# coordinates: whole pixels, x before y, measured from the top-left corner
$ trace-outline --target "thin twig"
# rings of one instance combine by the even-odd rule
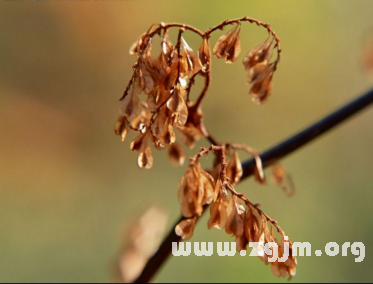
[[[327,131],[333,128],[351,116],[357,113],[372,103],[373,103],[373,89],[349,103],[312,125],[286,140],[261,154],[260,157],[264,167],[271,165],[285,156],[286,156],[320,136]],[[178,242],[182,239],[174,233],[174,227],[185,218],[180,217],[161,244],[159,248],[155,253],[148,261],[142,272],[134,282],[135,283],[140,283],[149,282],[153,276],[157,273],[159,269],[171,253],[172,249],[172,242]],[[256,162],[255,158],[254,158],[243,163],[242,162],[243,172],[241,180],[247,178],[253,174],[255,170]]]

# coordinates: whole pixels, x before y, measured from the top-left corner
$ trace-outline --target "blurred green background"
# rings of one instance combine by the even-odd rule
[[[136,162],[137,153],[129,151],[129,140],[122,144],[112,131],[119,108],[118,100],[129,79],[134,58],[127,53],[130,46],[152,23],[173,21],[189,23],[203,30],[223,20],[247,15],[270,23],[282,40],[283,56],[274,80],[273,94],[266,105],[256,106],[250,100],[241,56],[236,64],[227,65],[217,59],[213,61],[213,83],[203,106],[207,128],[220,140],[248,144],[260,150],[267,149],[370,88],[373,84],[372,76],[362,69],[360,59],[364,43],[373,31],[373,4],[371,0],[233,1],[162,0],[108,1],[3,1],[0,5],[0,234],[0,281],[19,281],[99,282],[112,280],[115,260],[124,237],[133,223],[151,205],[156,204],[169,214],[169,228],[178,217],[177,184],[186,168],[170,168],[165,151],[155,153],[154,168],[148,171],[137,169]],[[275,185],[259,186],[251,179],[239,185],[238,190],[246,193],[255,202],[261,203],[264,211],[279,222],[293,242],[311,242],[313,257],[298,257],[298,268],[295,282],[373,281],[372,267],[373,247],[372,207],[373,193],[373,109],[368,109],[321,138],[283,160],[284,165],[294,178],[297,190],[295,196],[288,198]],[[170,257],[156,277],[157,281],[194,282],[249,282],[253,281],[286,282],[274,277],[267,266],[255,257],[220,257],[216,255],[211,257]],[[323,250],[327,242],[358,242],[365,243],[366,255],[362,263],[354,263],[354,256],[315,256],[315,249]],[[197,227],[193,241],[232,241],[223,231],[207,230],[205,215]],[[247,24],[242,31],[242,48],[244,53],[265,39],[265,31]],[[194,49],[199,48],[193,36],[189,42]]]

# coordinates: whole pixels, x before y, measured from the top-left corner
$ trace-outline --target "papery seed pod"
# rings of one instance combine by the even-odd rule
[[[272,171],[272,181],[285,191],[286,195],[290,196],[294,194],[295,193],[295,189],[293,181],[290,175],[287,173],[285,169],[282,165],[277,163],[271,167]]]
[[[258,81],[255,82],[251,88],[249,92],[252,98],[253,102],[257,104],[261,104],[265,102],[271,94],[272,90],[272,74],[262,80]]]
[[[152,56],[150,55],[143,58],[143,59],[146,71],[151,75],[153,81],[153,85],[156,86],[158,86],[163,78],[165,77],[165,70],[162,66],[160,62],[155,58]]]
[[[204,205],[209,204],[213,201],[214,197],[214,180],[212,176],[208,173],[205,171],[201,169],[200,172],[200,181],[203,187],[203,195],[202,204]]]
[[[208,70],[211,63],[211,54],[210,50],[209,39],[205,36],[203,39],[201,46],[199,49],[198,54],[199,61],[201,66],[204,71]]]
[[[186,172],[182,178],[179,184],[178,193],[178,199],[181,206],[181,212],[183,216],[188,218],[194,216],[200,216],[203,211],[202,203],[198,200],[199,198],[198,190],[199,182],[195,175],[195,169],[191,166],[189,166]]]
[[[247,208],[246,210],[245,217],[244,232],[247,239],[251,242],[259,242],[259,241],[264,229],[263,222],[266,222],[266,219],[259,212],[256,208],[248,204],[247,203]]]
[[[147,33],[143,33],[131,46],[129,51],[130,55],[135,55],[139,56],[143,51],[144,45],[144,41]]]
[[[162,83],[164,88],[164,89],[169,91],[172,89],[173,89],[177,82],[179,77],[179,58],[176,56],[175,55],[172,59],[170,66],[166,69],[166,74]]]
[[[228,213],[229,197],[226,191],[224,189],[214,203],[210,206],[210,216],[208,222],[208,227],[210,230],[213,226],[217,228],[222,229],[226,226],[226,222],[228,217]]]
[[[193,74],[197,73],[201,68],[201,67],[199,63],[197,55],[194,52],[189,46],[183,37],[181,37],[182,45],[183,43],[182,64],[181,62],[182,69],[180,72],[181,77],[189,77],[193,76]]]
[[[264,62],[262,62],[257,64],[248,70],[248,83],[255,83],[259,81],[263,81],[266,78],[272,75],[274,71],[272,63],[271,66]]]
[[[137,95],[134,92],[132,88],[130,92],[120,103],[120,115],[126,117],[126,118],[130,123],[140,114],[141,108],[141,104],[140,100]]]
[[[184,164],[186,158],[186,154],[183,148],[176,142],[175,142],[168,147],[169,151],[168,150],[169,158],[169,159],[172,165],[176,166],[180,166]]]
[[[168,129],[168,118],[167,109],[164,105],[163,107],[159,109],[157,115],[153,121],[151,128],[152,135],[157,138],[159,138],[163,136],[166,132]]]
[[[150,112],[144,109],[145,108],[147,107],[145,105],[144,108],[142,108],[139,115],[131,121],[131,127],[139,131],[143,134],[147,131],[147,128],[150,123]]]
[[[239,55],[241,51],[240,40],[240,32],[241,26],[240,24],[236,24],[234,28],[233,28],[225,34],[220,37],[215,45],[213,49],[213,54],[218,58],[225,58],[225,62],[228,63],[232,63],[236,60]]]
[[[170,98],[168,99],[167,104],[168,109],[170,110],[174,113],[180,112],[183,108],[185,103],[184,100],[176,89],[175,88],[174,92]]]
[[[201,138],[201,134],[199,130],[197,128],[193,127],[189,127],[183,126],[185,127],[177,127],[176,129],[179,135],[179,136],[186,146],[191,149],[195,146],[196,142],[200,140]]]
[[[244,231],[244,220],[245,210],[243,206],[238,202],[237,198],[234,194],[231,200],[231,207],[232,209],[227,219],[226,225],[225,226],[225,230],[227,234],[232,234],[236,237],[241,237]]]
[[[247,71],[259,63],[263,63],[268,64],[272,56],[273,50],[273,40],[269,42],[268,41],[268,37],[264,42],[250,50],[246,55],[244,58],[243,63],[244,66],[246,71]]]
[[[136,139],[132,141],[130,145],[130,149],[133,151],[139,151],[143,143],[143,139],[144,140],[146,135],[139,135]]]
[[[296,267],[297,263],[296,259],[293,255],[292,248],[292,243],[288,240],[284,240],[284,236],[283,235],[280,243],[278,243],[278,257],[281,258],[284,256],[285,243],[287,243],[288,249],[288,256],[286,261],[285,262],[281,262],[277,261],[271,263],[271,269],[273,274],[278,277],[289,277],[290,280],[296,273]]]
[[[229,160],[228,160],[226,172],[227,172],[227,176],[230,180],[230,181],[233,186],[237,184],[240,180],[242,176],[243,172],[241,163],[239,158],[238,153],[235,149],[233,155]]]
[[[190,219],[185,219],[180,222],[175,228],[175,231],[176,235],[180,236],[183,240],[189,240],[193,235],[196,222],[196,218],[188,218]]]
[[[223,193],[223,186],[221,180],[218,175],[219,174],[216,174],[211,176],[215,176],[217,179],[214,189],[214,197],[213,201],[215,202],[220,194],[221,194],[222,191]],[[220,167],[221,169],[221,164]],[[212,171],[213,173],[213,170]],[[220,172],[219,173],[220,175]]]
[[[139,168],[142,168],[149,169],[152,167],[153,163],[153,158],[151,150],[149,146],[148,146],[144,148],[144,150],[139,153],[138,160],[138,164]]]
[[[162,38],[161,47],[161,53],[159,59],[160,62],[164,69],[165,69],[170,65],[172,58],[174,54],[174,47],[170,41],[169,38],[168,29],[166,29]]]
[[[176,139],[176,136],[173,130],[173,127],[170,123],[167,128],[168,131],[166,133],[162,138],[166,144],[171,144],[175,143]]]
[[[142,168],[149,169],[152,167],[153,163],[153,158],[150,147],[148,145],[149,134],[143,134],[145,135],[141,135],[133,141],[131,143],[130,148],[133,152],[135,149],[139,153],[137,161],[139,168]]]
[[[129,126],[124,116],[119,116],[117,121],[115,125],[115,129],[114,130],[116,135],[120,135],[121,136],[121,140],[124,141],[128,132],[129,132]]]
[[[136,93],[140,94],[141,93],[150,94],[155,92],[156,88],[164,78],[166,73],[159,61],[150,55],[146,56],[142,55],[138,62],[138,66],[136,70],[136,76],[134,82],[134,86]]]
[[[171,112],[171,123],[176,126],[180,127],[184,126],[187,121],[188,115],[188,109],[186,104],[184,100],[180,94],[179,88],[175,88],[173,95],[171,96],[167,102],[167,106],[168,108]]]

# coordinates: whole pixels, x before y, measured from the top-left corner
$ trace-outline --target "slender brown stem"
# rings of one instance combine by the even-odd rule
[[[194,105],[195,107],[199,107],[199,106],[202,102],[202,101],[208,90],[210,85],[211,79],[211,73],[209,69],[206,73],[202,73],[202,77],[203,75],[205,79],[205,82],[204,87],[201,93],[196,101]]]
[[[368,106],[373,103],[373,89],[349,103],[322,119],[279,144],[261,154],[260,156],[263,163],[263,167],[267,167],[273,164],[277,161],[295,151],[338,125],[353,115],[359,112]],[[134,283],[140,283],[149,282],[169,256],[172,250],[172,242],[178,242],[182,239],[174,233],[174,229],[177,224],[181,222],[184,218],[180,217],[177,221],[161,244],[159,248],[155,253],[148,261],[143,270]],[[256,165],[256,160],[254,158],[242,163],[243,173],[241,181],[249,177],[254,173]],[[271,219],[267,216],[269,221],[274,225],[278,225],[276,221]]]

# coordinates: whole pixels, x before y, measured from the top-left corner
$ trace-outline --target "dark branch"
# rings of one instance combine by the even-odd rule
[[[357,113],[369,105],[373,102],[373,89],[367,93],[356,99],[344,106],[300,132],[279,144],[261,154],[260,156],[262,160],[263,167],[267,167],[298,149],[344,121],[351,116]],[[179,222],[183,220],[181,216],[153,256],[150,258],[139,277],[133,283],[141,283],[148,282],[153,277],[172,251],[172,242],[178,242],[182,239],[174,233],[174,228]],[[256,163],[254,158],[243,163],[243,174],[241,181],[254,173]]]

